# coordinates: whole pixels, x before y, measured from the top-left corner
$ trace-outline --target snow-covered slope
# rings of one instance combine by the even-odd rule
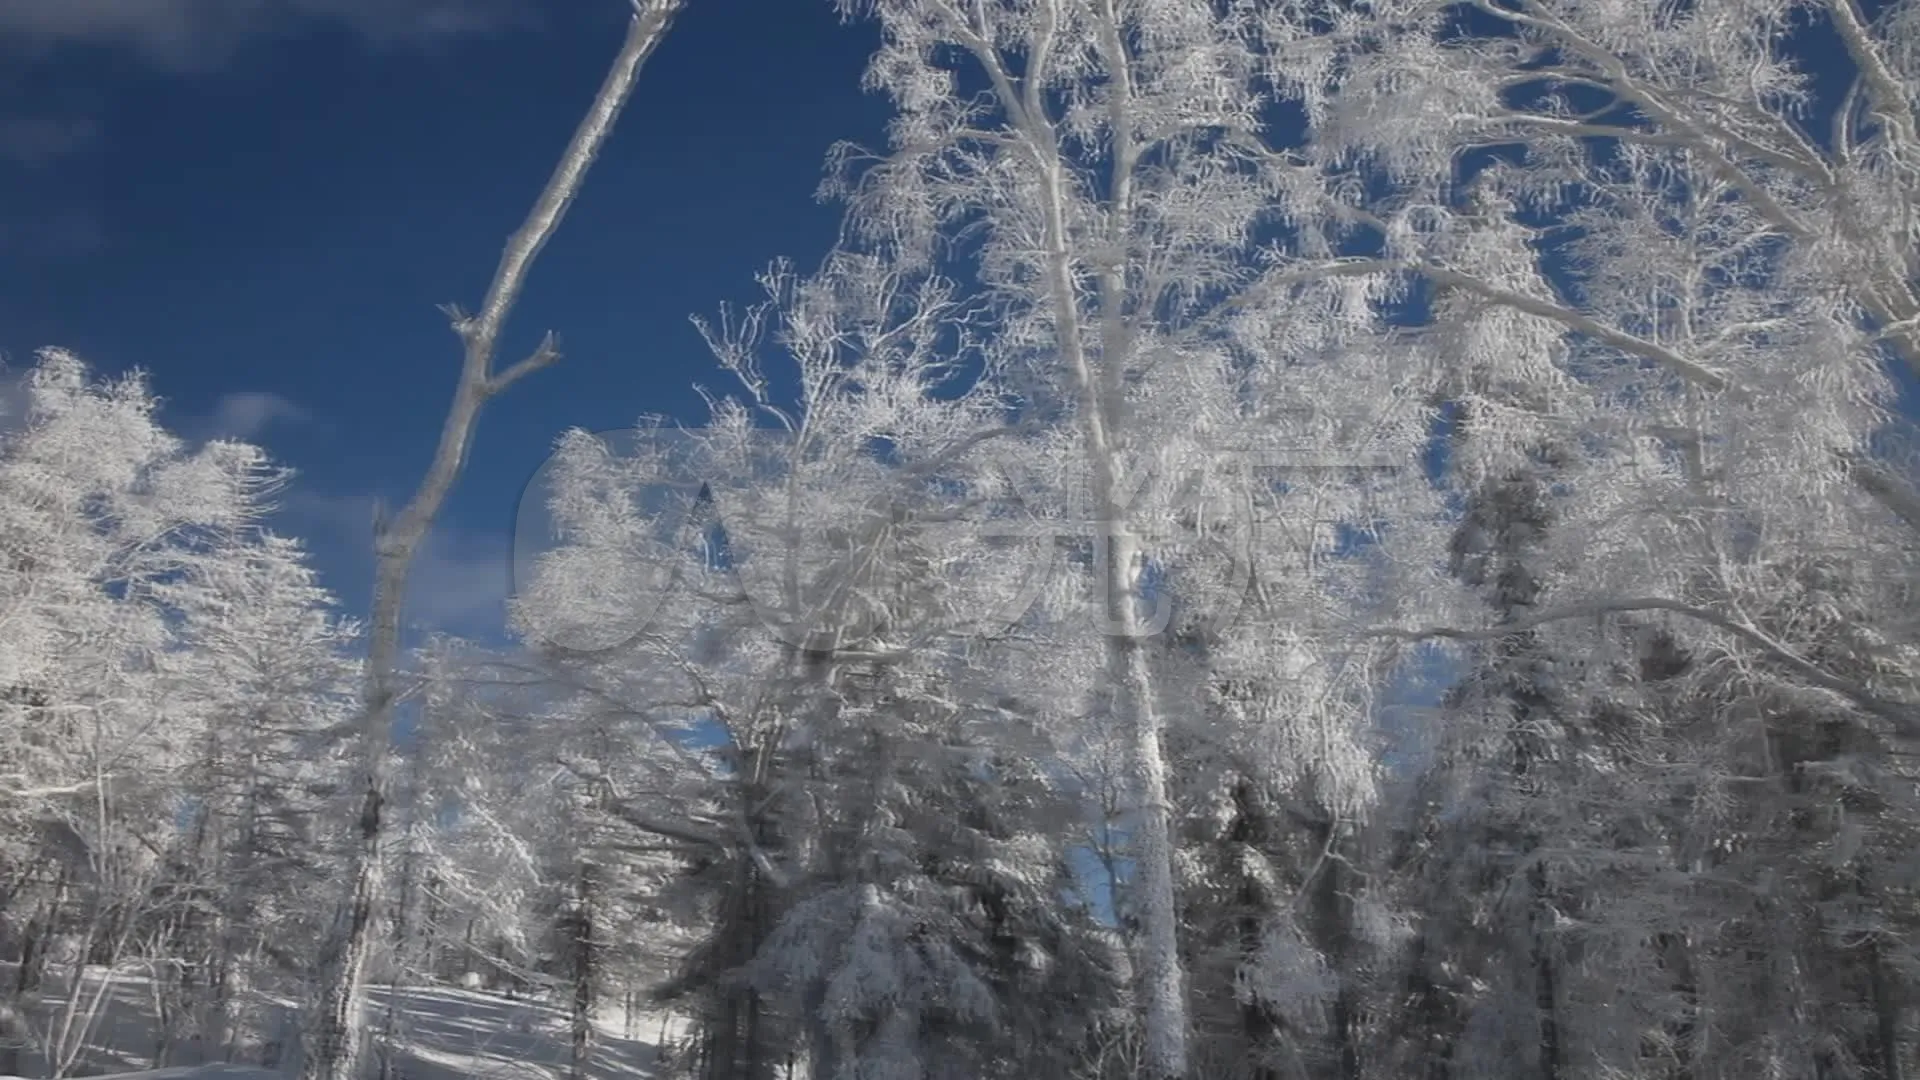
[[[155,1068],[149,1072],[116,1072],[111,1076],[101,1076],[95,1080],[280,1080],[277,1075],[262,1068],[249,1068],[242,1065],[194,1065],[183,1068]],[[26,1080],[21,1076],[0,1076],[0,1080]]]
[[[371,989],[365,1030],[389,1047],[395,1080],[554,1080],[565,1075],[571,1040],[567,1016],[553,1006],[471,990],[425,986]],[[254,1067],[218,1064],[183,1065],[177,1052],[166,1068],[157,1068],[152,985],[143,975],[121,972],[105,988],[104,1004],[96,1021],[86,1028],[83,1050],[69,1076],[143,1080],[278,1080],[279,1073]],[[597,1018],[591,1077],[644,1077],[654,1073],[660,1054],[659,1042],[673,1043],[686,1033],[681,1018],[655,1013],[626,1017],[615,1011]],[[50,1076],[39,1056],[29,1053],[15,1066],[27,1078]],[[83,1001],[100,991],[107,972],[90,968]],[[291,1002],[269,1003],[290,1011]],[[391,1029],[390,1043],[382,1038]]]

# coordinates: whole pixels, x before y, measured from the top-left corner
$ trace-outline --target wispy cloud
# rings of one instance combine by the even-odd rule
[[[0,4],[0,38],[37,46],[70,42],[125,46],[167,66],[199,67],[227,55],[236,44],[248,38],[284,32],[308,24],[329,23],[347,27],[381,43],[498,29],[521,19],[525,10],[522,0],[6,0]]]
[[[412,621],[423,626],[471,636],[492,636],[504,631],[511,588],[511,557],[507,537],[445,529],[435,534],[414,569],[408,596]]]
[[[276,423],[311,423],[314,419],[306,410],[283,396],[271,392],[245,391],[225,394],[220,397],[212,413],[201,426],[205,437],[209,439],[233,439],[243,441],[255,441]]]
[[[66,159],[100,145],[99,119],[106,103],[98,87],[76,87],[43,76],[58,65],[66,44],[114,48],[171,74],[215,72],[246,43],[327,27],[344,28],[380,48],[416,46],[523,25],[533,17],[534,0],[0,0],[0,167],[0,183],[11,187],[42,173],[52,176]],[[25,264],[82,260],[99,252],[107,242],[100,215],[91,208],[72,206],[70,190],[15,192],[0,210],[0,258]]]
[[[85,147],[97,136],[97,125],[91,118],[82,116],[22,114],[18,115],[0,115],[0,159],[19,165],[38,168]]]
[[[444,523],[437,525],[413,563],[405,611],[406,622],[414,629],[445,632],[475,638],[494,638],[503,632],[511,579],[510,535],[504,527],[498,534],[457,528]],[[282,498],[280,529],[309,541],[331,588],[357,606],[362,605],[373,570],[371,546],[377,501],[372,495],[317,493],[296,489]]]
[[[0,437],[24,428],[30,398],[26,379],[31,369],[31,364],[9,364],[0,367]]]

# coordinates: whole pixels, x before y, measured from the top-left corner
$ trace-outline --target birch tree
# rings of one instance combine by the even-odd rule
[[[1078,441],[1072,472],[1096,532],[1103,690],[1128,737],[1135,788],[1140,987],[1149,1074],[1184,1077],[1190,1070],[1169,816],[1163,715],[1140,643],[1160,627],[1143,606],[1147,581],[1173,564],[1178,503],[1145,483],[1281,426],[1284,414],[1323,412],[1306,426],[1386,429],[1389,447],[1421,421],[1418,405],[1398,411],[1389,382],[1357,375],[1369,396],[1343,401],[1329,382],[1332,364],[1289,382],[1290,365],[1342,356],[1373,376],[1366,351],[1342,347],[1369,331],[1396,284],[1384,276],[1344,286],[1320,273],[1350,228],[1338,174],[1302,160],[1272,127],[1270,102],[1319,92],[1324,59],[1310,51],[1316,15],[1293,7],[1207,3],[1045,2],[983,5],[926,0],[841,4],[878,17],[885,41],[867,80],[896,102],[890,154],[874,163],[843,151],[851,230],[905,260],[963,257],[996,305],[995,349],[1038,414],[1059,419]]]

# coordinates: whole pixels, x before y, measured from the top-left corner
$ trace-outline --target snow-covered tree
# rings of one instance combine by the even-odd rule
[[[1370,169],[1380,192],[1367,210],[1381,247],[1338,268],[1363,280],[1402,274],[1435,290],[1423,335],[1453,373],[1445,390],[1468,433],[1447,465],[1468,497],[1456,562],[1492,601],[1493,627],[1443,634],[1471,643],[1473,675],[1455,704],[1484,718],[1452,733],[1491,751],[1485,716],[1511,720],[1525,758],[1460,767],[1426,863],[1477,864],[1509,906],[1441,904],[1427,916],[1452,937],[1421,978],[1467,1073],[1520,1054],[1537,1075],[1902,1075],[1912,1054],[1903,970],[1907,893],[1872,885],[1911,824],[1890,791],[1908,785],[1916,673],[1912,622],[1898,611],[1911,591],[1917,517],[1911,478],[1883,449],[1900,367],[1913,365],[1915,71],[1911,5],[1893,4],[1871,20],[1854,3],[1594,6],[1520,0],[1468,5],[1396,4],[1329,26],[1314,47],[1337,59],[1314,106],[1327,120],[1317,152]],[[1522,827],[1498,857],[1487,859],[1495,819]],[[1460,890],[1468,878],[1434,878],[1435,900]],[[1833,851],[1820,869],[1784,851]]]
[[[165,993],[159,1036],[206,1039],[215,1053],[242,1033],[233,1030],[249,970],[269,965],[258,939],[295,868],[319,858],[310,814],[319,804],[302,786],[325,776],[329,727],[349,670],[339,634],[296,544],[262,533],[259,524],[280,474],[244,443],[217,442],[193,449],[154,422],[156,404],[142,377],[96,380],[75,356],[51,349],[26,377],[23,414],[0,443],[0,502],[5,504],[7,946],[19,960],[8,1013],[39,1021],[33,1047],[50,1069],[78,1067],[100,1001],[78,993],[80,971],[139,958],[176,992],[195,980],[207,991],[191,1003]],[[51,1014],[34,1009],[31,996],[50,975],[69,987],[63,1005]],[[298,924],[299,909],[280,908],[278,927]],[[57,945],[69,970],[48,972]]]
[[[1182,1077],[1190,1071],[1165,749],[1169,707],[1195,716],[1199,702],[1163,703],[1141,643],[1162,627],[1147,607],[1206,539],[1187,513],[1195,501],[1217,508],[1251,479],[1229,465],[1233,450],[1279,451],[1347,463],[1370,452],[1410,461],[1425,425],[1419,371],[1388,363],[1370,335],[1399,286],[1395,279],[1329,280],[1320,273],[1349,230],[1338,170],[1310,168],[1292,153],[1269,105],[1316,77],[1318,60],[1285,41],[1286,25],[1304,33],[1316,16],[1295,6],[1105,0],[980,5],[934,0],[886,0],[840,6],[877,15],[885,43],[869,69],[869,84],[890,94],[898,111],[885,158],[842,153],[851,233],[901,261],[964,261],[995,308],[987,353],[1031,411],[1069,437],[1056,465],[1096,535],[1092,582],[1103,658],[1097,681],[1131,748],[1140,994],[1149,1074]],[[1196,574],[1157,596],[1186,595],[1223,624],[1239,596],[1210,596]],[[1251,658],[1287,634],[1272,625],[1235,643]],[[1197,475],[1199,492],[1177,486]]]
[[[346,780],[339,729],[349,718],[355,665],[347,656],[357,629],[340,619],[296,540],[266,534],[218,553],[218,558],[163,588],[161,595],[179,616],[178,639],[160,663],[178,701],[190,708],[203,734],[183,790],[191,814],[190,891],[183,899],[193,912],[170,946],[195,968],[189,981],[198,1037],[207,1057],[245,1060],[269,1034],[252,1011],[250,986],[264,980],[280,991],[299,991],[307,975],[296,942],[316,942],[322,929],[303,897],[331,877],[338,853],[334,797]]]
[[[563,440],[551,481],[561,545],[544,557],[515,614],[561,694],[570,697],[581,737],[598,731],[643,753],[575,753],[567,763],[621,822],[683,852],[706,939],[666,991],[699,999],[709,1075],[763,1075],[781,1063],[779,1036],[824,1006],[774,995],[743,980],[790,902],[820,888],[821,859],[850,857],[829,840],[845,759],[839,755],[849,684],[875,665],[919,674],[967,670],[963,641],[1020,576],[983,538],[953,524],[980,492],[970,458],[1007,431],[993,393],[942,395],[955,366],[944,349],[964,313],[941,281],[895,273],[872,258],[844,252],[804,280],[779,267],[766,278],[770,300],[709,334],[722,361],[744,387],[744,401],[715,401],[714,423],[693,432],[643,426],[629,453],[582,432]],[[780,410],[760,373],[759,334],[774,318],[802,380],[801,409]],[[756,428],[756,414],[781,426]]]

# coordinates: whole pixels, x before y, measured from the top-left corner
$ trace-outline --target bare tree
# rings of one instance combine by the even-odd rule
[[[308,1080],[352,1080],[358,1075],[362,1046],[359,1017],[364,1002],[363,971],[372,941],[373,916],[383,901],[384,808],[393,711],[397,696],[402,603],[411,563],[463,467],[482,405],[517,380],[558,360],[559,353],[551,333],[532,354],[502,370],[494,370],[499,336],[520,293],[531,264],[559,224],[631,92],[639,72],[682,7],[682,0],[632,0],[634,11],[626,37],[593,102],[527,219],[511,237],[477,315],[448,308],[464,348],[463,365],[432,463],[418,490],[390,521],[376,524],[376,567],[360,725],[362,763],[358,780],[361,804],[348,884],[322,957],[319,980],[309,1014],[302,1076]]]

